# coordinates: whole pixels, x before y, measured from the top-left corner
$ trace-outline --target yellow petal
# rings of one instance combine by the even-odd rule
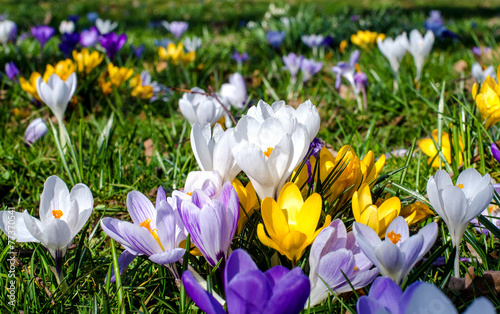
[[[296,262],[302,256],[303,252],[302,248],[304,244],[307,240],[307,236],[299,231],[292,231],[284,237],[279,246],[282,251],[292,262]]]
[[[322,198],[318,193],[314,193],[306,199],[300,211],[297,216],[297,224],[295,229],[303,233],[308,237],[312,237],[315,231],[318,224],[319,219],[321,215],[322,207]]]
[[[359,222],[364,224],[368,226],[374,230],[378,235],[379,231],[379,220],[378,218],[377,209],[375,205],[370,205],[372,206],[368,206],[361,216],[360,220]]]
[[[282,189],[279,195],[278,200],[278,205],[280,209],[284,211],[289,225],[296,225],[297,221],[297,216],[301,209],[303,204],[304,204],[301,193],[298,187],[292,182],[288,182]]]
[[[264,226],[261,224],[259,224],[257,230],[257,235],[260,241],[265,245],[279,251],[279,252],[283,254],[280,248],[277,243],[275,243],[272,239],[267,236],[264,230]]]
[[[274,199],[268,197],[263,200],[261,208],[262,216],[266,229],[269,235],[272,239],[276,241],[280,241],[290,231],[288,223],[284,214]]]

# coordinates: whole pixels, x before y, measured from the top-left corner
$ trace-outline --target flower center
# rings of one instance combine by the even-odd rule
[[[268,147],[266,150],[265,152],[264,150],[264,155],[267,157],[269,157],[271,153],[273,150],[273,148],[272,147]]]
[[[54,218],[59,219],[63,216],[63,212],[60,210],[52,210],[52,215],[53,213]]]
[[[394,244],[397,244],[401,239],[401,234],[397,234],[393,231],[391,231],[391,232],[387,234],[387,238]]]
[[[192,196],[193,193],[191,192],[186,192],[187,195]]]
[[[458,184],[457,187],[460,187],[458,188],[462,189],[464,188],[463,184]]]
[[[152,219],[148,218],[147,219],[142,222],[141,222],[139,226],[144,227],[148,230],[159,245],[162,250],[165,251],[162,245],[158,235],[156,229],[151,230],[150,224]]]

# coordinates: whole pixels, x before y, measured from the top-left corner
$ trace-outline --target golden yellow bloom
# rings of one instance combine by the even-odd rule
[[[374,153],[370,150],[360,163],[362,175],[363,175],[363,183],[370,184],[370,188],[374,186],[378,177],[382,170],[385,164],[386,159],[385,155],[381,155],[377,162],[374,161]]]
[[[49,64],[46,66],[46,70],[43,76],[43,80],[48,83],[48,80],[52,74],[56,74],[64,81],[73,73],[75,72],[76,68],[75,64],[73,63],[71,59],[68,59],[60,61],[54,66],[53,66]]]
[[[432,163],[431,167],[439,167],[439,160],[438,151],[436,147],[438,140],[438,131],[436,128],[432,133],[432,139],[425,139],[419,140],[418,145],[422,152],[428,156],[429,156],[428,165]],[[448,132],[442,132],[442,139],[441,143],[442,147],[442,152],[447,162],[451,164],[451,151],[452,151]],[[462,139],[460,139],[460,150],[462,153],[464,149]],[[462,154],[459,154],[459,164],[462,164],[463,160]]]
[[[382,39],[382,40],[386,38],[385,34],[379,34],[375,32],[367,31],[369,30],[363,31],[359,30],[356,34],[351,35],[351,42],[356,45],[363,49],[367,49],[373,46],[377,43],[378,38]]]
[[[496,83],[495,79],[488,76],[482,84],[478,94],[478,87],[477,83],[474,84],[472,93],[476,103],[476,105],[481,115],[483,120],[485,120],[485,128],[488,129],[500,121],[500,85]],[[500,66],[497,70],[497,74],[500,74]]]
[[[426,205],[421,202],[417,201],[417,202],[410,204],[406,206],[401,210],[400,215],[404,217],[408,225],[411,225],[419,222],[429,217],[434,215],[434,212]]]
[[[240,204],[240,213],[237,230],[236,234],[240,234],[249,218],[250,218],[256,209],[258,209],[259,205],[256,193],[251,182],[248,183],[246,187],[237,179],[233,179],[232,185],[235,189],[238,195]]]
[[[342,40],[339,46],[339,49],[342,55],[343,54],[345,53],[346,46],[347,48],[348,44],[347,40]]]
[[[99,65],[104,59],[104,54],[101,54],[96,51],[89,53],[88,48],[83,48],[81,52],[77,52],[75,49],[72,53],[75,61],[77,65],[78,72],[82,73],[83,72],[87,75],[91,73],[93,69]]]
[[[352,198],[352,208],[355,220],[372,228],[378,234],[380,238],[384,237],[387,228],[392,221],[394,219],[399,215],[401,208],[401,203],[399,197],[393,197],[386,200],[379,206],[374,205],[371,197],[370,186],[366,183],[361,185],[359,190],[355,192]]]
[[[112,92],[112,86],[119,87],[127,80],[133,75],[133,70],[125,67],[116,67],[111,63],[107,65],[108,72],[102,75],[99,79],[99,85],[104,94],[108,94]]]
[[[265,245],[275,249],[290,260],[295,265],[302,255],[306,247],[311,244],[322,229],[329,225],[331,221],[331,217],[327,215],[324,225],[320,228],[316,230],[321,215],[322,207],[322,199],[320,195],[316,193],[313,194],[304,201],[299,189],[294,183],[288,182],[282,189],[278,198],[278,202],[269,197],[265,198],[262,202],[261,210],[264,224],[258,224],[257,234],[260,241]]]
[[[32,72],[30,76],[29,81],[27,80],[23,77],[20,78],[20,84],[22,89],[30,95],[40,101],[41,101],[40,97],[38,95],[37,91],[36,82],[39,77],[42,75],[38,72]]]
[[[165,48],[160,46],[158,49],[158,53],[161,59],[169,61],[173,64],[179,64],[179,62],[183,62],[184,66],[195,60],[195,52],[193,51],[186,54],[184,50],[182,42],[180,42],[177,46],[173,43],[169,43],[169,45]]]
[[[141,76],[142,75],[138,74],[132,78],[130,82],[130,86],[133,87],[132,93],[130,94],[134,97],[137,97],[143,99],[149,99],[153,97],[153,87],[148,85],[142,85],[142,81]]]

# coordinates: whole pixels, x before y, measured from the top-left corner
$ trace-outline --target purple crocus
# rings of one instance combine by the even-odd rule
[[[41,118],[36,118],[29,124],[26,130],[25,135],[25,141],[27,146],[30,146],[39,139],[43,137],[44,135],[48,133],[48,129],[43,119]]]
[[[387,277],[379,277],[374,282],[370,289],[368,296],[364,295],[358,299],[356,307],[358,313],[369,314],[381,313],[394,314],[427,313],[457,313],[454,305],[442,291],[432,284],[423,282],[416,282],[411,285],[403,292],[400,287]],[[494,307],[490,301],[484,297],[480,297],[473,302],[464,313],[474,313],[491,314],[495,313]]]
[[[76,32],[72,33],[66,33],[62,35],[61,36],[61,42],[58,46],[60,50],[63,54],[65,57],[69,57],[80,41],[80,34]]]
[[[141,44],[141,45],[137,47],[133,45],[130,45],[131,48],[138,60],[139,59],[140,59],[143,53],[145,48],[144,44]]]
[[[304,306],[309,295],[310,284],[308,279],[302,272],[301,268],[297,267],[291,270],[279,265],[272,268],[265,272],[260,271],[248,253],[241,249],[236,249],[229,258],[224,273],[224,287],[228,313],[258,313],[291,314],[300,313]],[[222,305],[208,292],[203,289],[189,271],[184,271],[182,280],[187,293],[199,308],[208,314],[221,314],[226,313]]]
[[[301,38],[302,42],[311,48],[320,46],[321,45],[322,45],[325,38],[321,35],[312,34],[310,35],[303,35]]]
[[[354,289],[363,288],[374,280],[378,275],[380,271],[376,268],[372,268],[373,264],[361,251],[355,239],[353,232],[347,232],[343,222],[340,219],[336,219],[327,227],[320,232],[314,241],[312,245],[309,257],[310,272],[309,279],[311,283],[310,306],[312,307],[327,298],[332,291],[336,294],[352,291],[351,284]]]
[[[321,62],[317,62],[312,59],[304,59],[301,64],[300,68],[302,73],[302,82],[305,82],[312,78],[312,77],[322,69],[323,63]]]
[[[356,84],[354,80],[354,75],[356,71],[355,67],[360,58],[360,54],[359,50],[355,50],[355,51],[351,53],[350,59],[348,63],[342,61],[332,68],[332,71],[337,74],[336,79],[335,89],[339,89],[341,84],[341,78],[343,77],[347,79],[353,88],[356,88]]]
[[[118,52],[125,44],[127,40],[127,36],[125,33],[118,35],[116,33],[112,32],[107,34],[106,34],[99,37],[99,42],[104,49],[105,49],[108,56],[111,60],[113,60]]]
[[[291,53],[287,55],[282,57],[282,59],[287,69],[290,73],[293,81],[295,81],[297,75],[301,66],[303,58],[305,57],[301,55],[299,56],[298,57],[295,53]]]
[[[476,46],[472,48],[472,50],[473,54],[477,56],[481,56],[482,53],[481,48],[480,48]]]
[[[447,38],[445,37],[454,38],[458,38],[459,36],[453,32],[447,29],[441,16],[441,15],[440,11],[434,10],[433,9],[430,13],[430,17],[425,21],[424,25],[426,29],[426,30],[430,30],[439,38]]]
[[[88,21],[92,24],[94,24],[99,16],[98,13],[94,12],[90,12],[86,14],[86,17]]]
[[[179,21],[167,22],[166,21],[162,22],[162,24],[165,28],[173,34],[176,38],[180,38],[187,30],[189,25],[187,22]]]
[[[492,143],[490,147],[491,151],[492,154],[495,160],[500,163],[500,151],[495,143]]]
[[[269,31],[267,32],[266,33],[266,38],[272,48],[278,48],[281,46],[284,39],[286,35],[285,31]]]
[[[31,28],[31,33],[39,42],[42,49],[46,43],[55,33],[55,29],[49,26],[44,25],[40,25]]]
[[[240,64],[245,61],[249,60],[249,56],[248,56],[247,52],[244,52],[240,54],[239,52],[235,50],[233,54],[231,55],[231,59],[235,60],[238,64]]]
[[[14,62],[13,63],[12,61],[5,64],[5,72],[8,78],[11,80],[15,79],[20,73]]]
[[[391,278],[395,283],[400,284],[414,266],[430,249],[433,245],[437,237],[437,224],[433,222],[427,225],[416,234],[410,237],[409,232],[408,225],[402,216],[397,216],[391,223],[387,229],[385,237],[385,242],[381,240],[376,232],[370,227],[361,223],[355,222],[353,226],[353,231],[357,242],[361,250],[366,256],[380,271],[383,275]]]
[[[99,39],[99,33],[98,29],[94,26],[87,30],[83,30],[80,35],[79,41],[82,46],[85,47],[90,47],[94,46],[98,41]]]
[[[80,17],[79,15],[69,15],[68,18],[69,21],[71,21],[76,24],[79,21]]]
[[[353,78],[357,88],[360,90],[366,87],[368,83],[368,79],[366,74],[363,72],[359,71],[354,74]]]

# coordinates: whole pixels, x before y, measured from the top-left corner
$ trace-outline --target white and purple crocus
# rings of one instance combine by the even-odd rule
[[[356,65],[359,60],[360,56],[359,50],[356,50],[351,54],[349,62],[344,62],[342,61],[332,68],[332,72],[336,73],[336,78],[335,89],[339,89],[341,85],[341,80],[343,76],[348,81],[356,92],[359,93],[357,86],[354,80],[354,75],[356,72]]]

